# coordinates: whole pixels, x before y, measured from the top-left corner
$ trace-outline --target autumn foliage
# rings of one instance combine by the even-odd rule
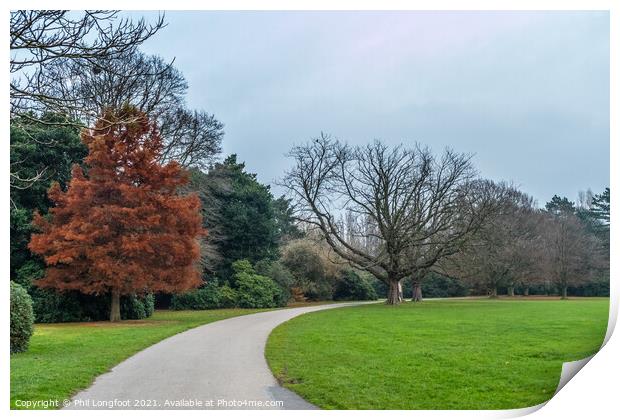
[[[49,219],[36,214],[33,223],[41,232],[33,235],[29,247],[33,252],[43,256],[48,267],[44,278],[38,282],[38,286],[63,290],[77,290],[89,294],[110,294],[112,298],[111,320],[119,320],[118,300],[121,295],[159,291],[166,292],[179,292],[198,286],[201,280],[197,263],[200,257],[199,237],[203,234],[199,198],[194,195],[180,195],[178,189],[188,181],[186,172],[175,161],[165,165],[158,164],[162,143],[155,124],[134,108],[128,106],[119,111],[106,113],[91,130],[85,130],[80,137],[89,149],[84,171],[78,164],[73,167],[71,180],[66,192],[57,183],[51,186],[48,195],[55,205],[50,211]]]

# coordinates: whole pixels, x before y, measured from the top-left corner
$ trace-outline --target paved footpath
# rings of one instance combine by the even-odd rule
[[[71,409],[277,409],[315,409],[316,407],[279,385],[268,367],[264,355],[266,341],[271,331],[280,324],[301,314],[332,308],[360,304],[356,303],[340,303],[278,310],[236,317],[207,324],[170,337],[136,354],[97,378],[91,387],[77,394],[66,408]]]

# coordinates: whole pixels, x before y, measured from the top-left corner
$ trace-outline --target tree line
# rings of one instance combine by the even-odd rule
[[[409,291],[414,301],[422,300],[422,292],[465,294],[471,289],[496,296],[498,289],[530,291],[552,282],[565,298],[570,288],[597,280],[609,282],[609,188],[600,194],[582,193],[577,204],[556,196],[541,210],[529,196],[511,185],[479,178],[469,156],[449,150],[438,156],[422,145],[390,147],[378,141],[355,148],[325,135],[290,150],[293,166],[280,182],[289,194],[277,198],[233,155],[219,159],[225,126],[207,111],[188,109],[183,99],[189,87],[181,72],[158,56],[147,56],[137,47],[166,26],[163,17],[153,25],[119,18],[115,12],[16,11],[11,15],[11,278],[26,288],[33,299],[38,322],[149,316],[157,302],[180,310],[231,306],[264,307],[283,305],[292,300],[373,299],[384,293],[389,304],[398,304]]]

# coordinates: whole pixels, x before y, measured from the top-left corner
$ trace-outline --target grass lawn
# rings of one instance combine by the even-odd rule
[[[277,327],[268,340],[266,356],[272,370],[283,385],[320,407],[330,409],[509,409],[536,405],[551,398],[557,387],[563,362],[581,359],[596,352],[602,343],[607,327],[609,300],[605,298],[564,300],[491,300],[487,299],[430,301],[416,304],[406,303],[394,308],[381,304],[342,308],[302,315]]]
[[[27,352],[11,355],[10,367],[11,397],[11,408],[15,408],[15,400],[57,400],[61,402],[78,391],[89,386],[96,377],[137,352],[172,335],[200,325],[231,317],[263,311],[250,309],[220,309],[200,311],[156,311],[152,317],[144,320],[124,321],[117,323],[102,322],[51,324],[37,324]]]

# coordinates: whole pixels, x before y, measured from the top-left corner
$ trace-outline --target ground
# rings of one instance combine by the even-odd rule
[[[571,299],[567,301],[531,299],[467,300],[428,301],[420,304],[406,303],[395,308],[381,304],[330,310],[300,316],[277,327],[270,336],[265,354],[273,373],[283,385],[319,407],[335,409],[509,409],[537,405],[551,398],[557,387],[563,362],[581,359],[596,352],[600,347],[606,331],[609,306],[609,299]]]
[[[15,400],[62,400],[69,397],[77,391],[90,385],[95,377],[103,373],[135,353],[170,336],[200,325],[236,316],[258,312],[263,310],[241,309],[219,309],[203,311],[157,311],[150,319],[115,323],[105,322],[50,324],[37,324],[27,352],[11,355],[10,377],[11,385],[11,408],[15,408]]]

